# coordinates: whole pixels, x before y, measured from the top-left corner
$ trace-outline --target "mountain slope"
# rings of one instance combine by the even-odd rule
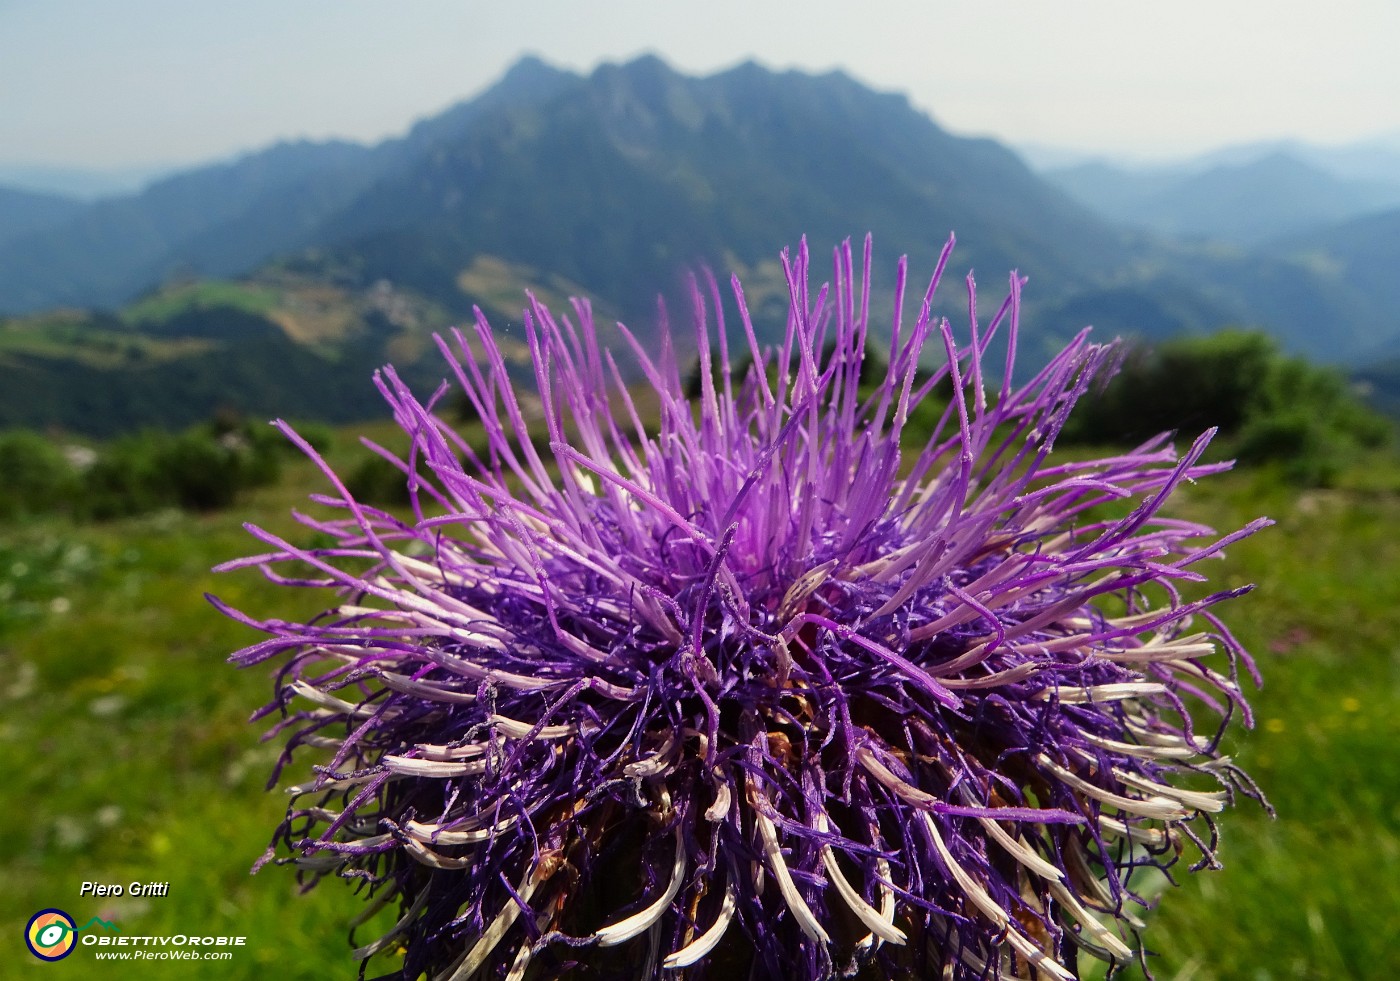
[[[534,106],[484,113],[470,129],[438,143],[393,178],[383,181],[326,224],[318,236],[340,254],[359,259],[364,276],[404,281],[445,301],[457,293],[457,278],[477,255],[492,255],[555,272],[636,317],[649,318],[657,290],[674,286],[679,267],[705,260],[720,269],[771,262],[777,248],[806,234],[816,249],[873,229],[881,256],[910,252],[913,269],[928,269],[951,228],[964,234],[958,260],[1000,278],[1017,264],[1045,290],[1068,290],[1125,261],[1123,239],[1037,179],[1011,153],[993,142],[951,137],[898,96],[873,93],[843,75],[775,75],[751,63],[706,79],[685,78],[651,57],[620,66],[606,65]]]
[[[344,422],[381,414],[384,403],[370,381],[374,371],[392,360],[411,383],[432,388],[442,372],[417,369],[432,346],[429,334],[449,326],[445,312],[429,302],[383,283],[361,292],[302,278],[285,269],[271,268],[254,280],[237,283],[196,281],[174,284],[147,296],[115,315],[67,311],[0,320],[0,429],[17,426],[111,436],[151,426],[177,428],[229,412],[265,419],[279,416]]]
[[[242,272],[282,250],[301,246],[304,229],[354,196],[374,175],[371,150],[349,143],[287,143],[220,165],[193,170],[159,181],[138,195],[100,201],[84,208],[62,224],[0,243],[0,311],[23,312],[57,306],[116,306],[180,270],[225,275]]]
[[[15,239],[61,225],[83,209],[82,202],[63,196],[4,187],[0,187],[0,244]]]
[[[1370,333],[1372,346],[1400,349],[1400,208],[1316,228],[1271,241],[1266,248],[1269,253],[1311,268],[1319,275],[1367,299],[1365,314],[1373,329]]]

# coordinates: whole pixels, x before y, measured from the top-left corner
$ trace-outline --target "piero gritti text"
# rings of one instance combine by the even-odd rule
[[[170,882],[142,882],[134,881],[124,885],[119,883],[100,883],[84,880],[80,885],[79,896],[112,897],[164,897],[169,894]]]

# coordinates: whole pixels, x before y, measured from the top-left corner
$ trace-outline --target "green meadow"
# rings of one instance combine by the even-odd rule
[[[0,526],[0,762],[7,776],[0,816],[0,976],[23,978],[355,978],[349,921],[362,908],[349,883],[328,881],[303,896],[290,869],[273,867],[248,875],[286,808],[283,792],[263,788],[278,750],[247,717],[272,694],[271,669],[234,670],[224,659],[257,635],[215,613],[202,596],[209,591],[254,614],[292,618],[318,612],[330,598],[270,585],[253,572],[213,575],[211,566],[256,549],[241,525],[246,519],[307,542],[288,514],[324,483],[305,461],[287,464],[278,483],[252,490],[233,508],[203,515],[170,510],[91,524],[37,517]],[[1278,525],[1236,546],[1207,570],[1216,584],[1258,583],[1257,592],[1225,609],[1228,622],[1257,657],[1266,683],[1252,698],[1258,725],[1230,736],[1233,754],[1267,792],[1278,817],[1245,799],[1222,816],[1221,870],[1186,875],[1148,916],[1152,971],[1162,980],[1400,978],[1400,536],[1400,462],[1379,451],[1355,461],[1325,489],[1300,489],[1259,468],[1204,480],[1180,494],[1174,512],[1230,530],[1263,513]],[[42,963],[26,953],[21,936],[30,914],[47,907],[63,908],[81,924],[98,915],[128,935],[246,936],[228,961],[95,962],[92,945],[55,964]],[[80,897],[82,883],[169,883],[164,897]],[[361,451],[341,434],[333,456],[350,470]],[[393,969],[392,955],[380,956],[370,975]],[[363,944],[376,935],[364,927],[353,938]]]

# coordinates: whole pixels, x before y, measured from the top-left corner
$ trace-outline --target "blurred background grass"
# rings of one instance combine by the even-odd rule
[[[263,725],[248,725],[248,716],[273,693],[268,670],[237,671],[224,663],[226,655],[254,640],[253,632],[215,613],[202,594],[212,591],[237,606],[291,617],[315,613],[324,599],[270,586],[255,574],[214,575],[211,565],[255,550],[240,522],[248,519],[287,534],[299,534],[288,513],[319,485],[309,464],[289,465],[282,481],[253,493],[237,510],[200,514],[171,509],[106,523],[78,524],[51,518],[5,526],[0,542],[0,719],[0,764],[8,775],[0,816],[0,859],[5,887],[1,976],[146,978],[153,976],[305,979],[355,976],[346,927],[360,905],[338,882],[300,897],[293,872],[272,868],[253,879],[248,873],[286,809],[282,791],[263,792],[278,746],[258,742]],[[244,935],[249,939],[230,962],[112,963],[99,966],[83,952],[51,965],[33,959],[23,949],[23,926],[33,912],[51,906],[67,910],[81,923],[94,914],[114,921],[124,934]],[[165,898],[79,899],[80,883],[170,882]]]

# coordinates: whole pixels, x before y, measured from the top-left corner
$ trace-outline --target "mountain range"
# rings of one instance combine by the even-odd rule
[[[1098,161],[1042,171],[1044,178],[1112,222],[1171,237],[1205,239],[1256,247],[1277,239],[1386,210],[1400,209],[1400,153],[1396,154],[1393,174],[1373,168],[1373,176],[1353,176],[1305,158],[1313,156],[1300,149],[1276,149],[1245,159],[1218,158],[1205,167],[1126,168]]]
[[[0,359],[0,422],[33,424],[40,409],[4,394],[59,383],[82,366],[84,383],[114,404],[134,405],[132,388],[190,387],[191,373],[212,372],[182,403],[185,414],[206,411],[221,399],[247,411],[343,415],[348,408],[338,383],[318,403],[308,377],[365,370],[380,358],[412,365],[431,348],[426,335],[483,307],[500,325],[517,319],[526,286],[552,301],[586,294],[600,313],[649,331],[658,292],[677,298],[683,270],[703,265],[740,274],[762,325],[780,331],[784,292],[777,252],[806,235],[818,255],[846,237],[875,233],[878,290],[892,283],[895,257],[908,253],[912,272],[925,275],[952,229],[959,235],[953,270],[972,270],[997,293],[1013,267],[1027,275],[1028,348],[1044,352],[1088,322],[1102,334],[1131,332],[1153,337],[1232,324],[1262,325],[1294,351],[1338,363],[1400,342],[1389,281],[1341,226],[1298,242],[1274,228],[1250,231],[1251,243],[1171,237],[1149,224],[1124,222],[1103,205],[1112,183],[1102,178],[1098,203],[1032,171],[1013,151],[994,141],[953,136],[899,95],[872,91],[843,74],[776,73],[751,63],[705,78],[684,77],[653,56],[576,75],[526,57],[487,91],[379,145],[291,142],[159,180],[138,194],[85,203],[27,193],[0,194]],[[102,413],[101,399],[67,415],[51,398],[40,420],[79,429]],[[217,368],[235,362],[265,383],[218,391]],[[1381,220],[1369,233],[1385,256],[1397,248],[1396,221]],[[1316,215],[1319,221],[1352,220],[1354,200],[1344,197]],[[950,315],[958,291],[944,289]]]

